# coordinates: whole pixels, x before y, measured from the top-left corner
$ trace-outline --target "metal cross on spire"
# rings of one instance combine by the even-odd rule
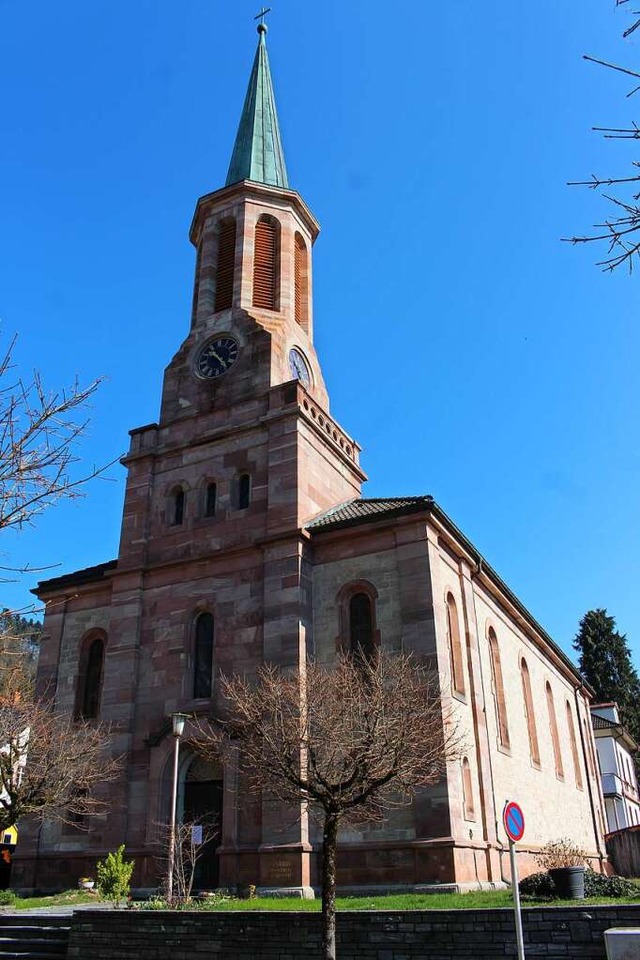
[[[260,20],[260,25],[265,25],[265,17],[271,12],[272,8],[267,8],[263,7],[263,9],[259,12],[257,16],[254,17],[254,20]]]

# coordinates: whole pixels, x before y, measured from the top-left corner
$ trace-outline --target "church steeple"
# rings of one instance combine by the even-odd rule
[[[226,183],[229,186],[243,180],[248,180],[285,189],[289,186],[277,113],[266,42],[267,25],[263,21],[258,25],[259,41],[234,147]]]

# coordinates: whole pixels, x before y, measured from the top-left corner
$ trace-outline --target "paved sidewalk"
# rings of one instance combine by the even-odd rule
[[[16,909],[9,907],[0,908],[0,917],[11,916],[71,916],[75,911],[92,910],[112,910],[113,908],[111,904],[107,902],[98,902],[83,904],[66,906],[62,905],[55,906],[39,907],[24,909]]]

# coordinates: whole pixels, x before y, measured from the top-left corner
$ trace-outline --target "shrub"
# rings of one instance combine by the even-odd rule
[[[14,891],[9,889],[0,890],[0,906],[10,906],[14,904],[18,898]]]
[[[588,868],[585,872],[585,897],[592,898],[619,898],[640,897],[640,888],[633,882],[622,877],[616,876],[609,877],[599,874]],[[527,899],[554,899],[559,897],[553,880],[547,872],[540,872],[524,878],[519,884],[519,889],[522,896]]]
[[[602,874],[598,874],[590,868],[585,871],[585,897],[602,897],[623,898],[635,896],[640,898],[640,889],[636,884],[629,880],[619,876],[614,876],[608,877]]]
[[[558,896],[555,885],[550,875],[546,872],[540,872],[531,875],[523,879],[519,884],[519,889],[522,896],[533,899],[552,899]]]
[[[584,865],[587,856],[584,850],[567,838],[561,839],[547,843],[535,857],[536,862],[545,870]]]
[[[121,845],[115,853],[109,853],[105,860],[97,862],[97,883],[100,894],[116,906],[122,901],[127,899],[130,892],[130,882],[134,867],[134,861],[124,861],[125,846]]]

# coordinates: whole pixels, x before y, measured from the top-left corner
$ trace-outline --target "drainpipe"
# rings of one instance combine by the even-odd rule
[[[603,857],[598,838],[598,826],[592,789],[591,778],[589,774],[589,759],[587,753],[587,745],[585,740],[579,705],[578,690],[584,693],[585,689],[582,683],[580,688],[574,687],[574,693],[577,723],[580,736],[584,761],[588,793],[597,851],[599,855],[601,872],[604,858]],[[588,712],[588,718],[590,724],[591,722],[591,716],[587,704],[585,708]],[[593,770],[594,776],[598,775],[597,770]]]

